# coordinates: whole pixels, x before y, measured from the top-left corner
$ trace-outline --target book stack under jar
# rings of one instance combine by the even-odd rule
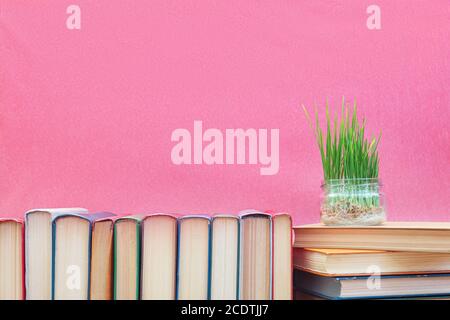
[[[294,287],[296,299],[450,299],[450,223],[428,222],[389,222],[379,226],[326,226],[318,224],[295,227],[294,260]]]

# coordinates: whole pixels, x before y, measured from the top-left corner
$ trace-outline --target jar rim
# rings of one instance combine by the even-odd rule
[[[381,180],[382,179],[376,178],[344,178],[340,179],[330,179],[322,180],[321,188],[327,185],[345,184],[347,183],[366,184],[377,184],[380,186],[382,185]]]

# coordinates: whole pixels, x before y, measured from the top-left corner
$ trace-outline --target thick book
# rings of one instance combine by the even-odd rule
[[[25,298],[24,277],[24,234],[23,221],[19,219],[5,218],[0,218],[0,300],[21,300]]]
[[[272,218],[271,214],[253,210],[240,211],[240,240],[239,291],[239,299],[244,300],[272,300]]]
[[[238,275],[239,267],[239,219],[236,215],[217,214],[212,217],[211,228],[211,282],[210,286],[211,300],[236,300],[238,297],[238,283],[239,279]]]
[[[158,213],[148,215],[143,218],[141,224],[142,241],[141,258],[141,300],[174,300],[176,296],[176,275],[177,241],[177,220],[176,216],[167,214]]]
[[[110,270],[103,270],[104,274],[98,274],[98,268],[106,265],[110,256],[107,252],[101,252],[110,248],[103,248],[103,242],[99,247],[97,239],[94,248],[92,246],[92,239],[97,237],[97,232],[102,232],[101,227],[96,225],[105,221],[109,224],[111,218],[114,214],[106,212],[84,214],[70,213],[59,214],[53,217],[52,224],[53,233],[52,296],[53,300],[89,300],[91,291],[91,256],[95,259],[95,268],[93,277],[99,277],[104,278],[101,282],[106,284],[104,279],[108,278]],[[104,290],[99,285],[94,290]],[[93,294],[97,298],[97,291]],[[101,297],[106,295],[99,294]]]
[[[114,300],[139,300],[140,296],[140,290],[141,242],[141,224],[143,215],[134,215],[118,218],[114,224]]]
[[[450,293],[450,274],[412,275],[382,276],[375,275],[366,277],[326,277],[303,271],[296,270],[294,274],[294,284],[296,288],[304,292],[329,299],[376,299],[418,297],[427,297],[448,296]]]
[[[195,215],[187,215],[178,219],[178,256],[177,279],[177,299],[182,300],[207,300],[210,296],[209,292],[210,270],[210,224],[211,220],[209,216]]]
[[[52,222],[53,218],[59,215],[69,213],[87,213],[89,210],[82,208],[51,208],[49,209],[36,209],[30,210],[25,213],[25,250],[26,296],[27,300],[50,300],[52,297],[52,263],[53,241],[53,233]]]
[[[388,222],[379,226],[325,226],[321,224],[306,225],[294,227],[295,235],[295,241],[294,246],[298,248],[317,248],[364,249],[394,251],[409,251],[450,253],[450,222]]]
[[[441,273],[450,273],[450,254],[446,253],[420,252],[405,252],[373,250],[341,249],[326,249],[304,248],[296,248],[294,251],[294,266],[296,269],[303,270],[325,276],[362,275],[368,275],[374,272],[382,274],[418,274]]]
[[[292,233],[292,220],[290,215],[286,213],[276,213],[272,215],[272,244],[273,250],[272,259],[273,269],[272,298],[275,300],[293,300],[293,281],[292,240],[293,242]]]

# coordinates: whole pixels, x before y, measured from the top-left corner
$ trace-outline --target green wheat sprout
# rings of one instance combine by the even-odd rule
[[[343,97],[340,115],[331,119],[328,102],[326,104],[326,131],[321,128],[317,108],[315,108],[315,125],[306,107],[302,105],[304,111],[310,127],[314,133],[321,157],[325,184],[328,188],[328,194],[333,195],[326,200],[328,205],[338,204],[344,201],[366,207],[379,207],[379,201],[378,185],[379,163],[378,147],[381,137],[381,130],[378,136],[369,139],[365,138],[366,120],[359,121],[357,115],[357,106],[355,101],[352,107],[348,107]],[[377,187],[373,186],[375,181]],[[345,188],[345,193],[341,191]]]

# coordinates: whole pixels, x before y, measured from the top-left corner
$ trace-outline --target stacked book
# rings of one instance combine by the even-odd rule
[[[450,294],[450,223],[429,222],[425,223],[403,222],[390,222],[381,226],[363,227],[325,226],[317,224],[294,227],[295,236],[293,264],[295,269],[294,275],[295,299],[400,299],[404,298],[413,299],[431,298],[436,299],[447,299]]]
[[[167,214],[138,215],[119,217],[107,212],[91,213],[81,208],[39,209],[26,212],[24,221],[9,219],[0,220],[0,299],[60,300],[75,299],[79,300],[186,299],[260,299],[292,299],[292,223],[289,214],[274,214],[250,210],[242,212],[238,215],[221,215],[206,216],[194,215],[178,216]]]

